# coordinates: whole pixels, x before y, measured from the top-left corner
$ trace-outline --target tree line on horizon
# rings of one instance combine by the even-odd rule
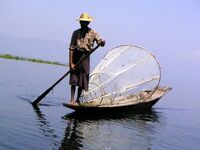
[[[64,66],[68,66],[68,65],[58,62],[53,61],[41,60],[43,59],[29,58],[24,57],[9,55],[11,54],[0,54],[0,58],[9,59],[16,60],[20,60],[32,62],[41,63],[48,64],[57,65]]]

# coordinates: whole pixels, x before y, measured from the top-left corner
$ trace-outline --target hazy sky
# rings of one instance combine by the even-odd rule
[[[0,0],[0,32],[6,33],[8,34],[26,38],[38,38],[56,40],[67,42],[71,35],[72,31],[79,27],[79,25],[75,19],[83,12],[87,12],[95,18],[95,21],[91,23],[91,27],[95,28],[105,39],[114,43],[145,43],[147,40],[149,44],[156,40],[156,43],[164,44],[169,41],[172,42],[179,42],[183,43],[194,41],[194,44],[200,36],[200,32],[199,28],[200,24],[200,2],[197,0],[187,0],[183,1],[171,0],[166,1],[156,0],[151,1],[147,0],[142,0],[138,1],[132,0],[124,0],[110,1],[106,0],[96,1],[91,1],[75,0],[71,1],[63,0],[55,1],[57,0]],[[195,47],[199,48],[196,43]]]
[[[199,80],[200,73],[197,71],[200,64],[200,1],[198,0],[145,0],[111,0],[50,0],[0,0],[0,32],[18,37],[51,40],[55,40],[66,43],[66,48],[68,47],[72,32],[80,26],[76,20],[82,12],[87,12],[96,19],[89,25],[98,31],[107,42],[106,47],[102,51],[108,50],[121,44],[135,44],[143,47],[149,50],[157,57],[165,71],[172,73],[174,72],[175,77],[179,71],[179,76],[183,73]],[[190,70],[189,73],[185,70]]]

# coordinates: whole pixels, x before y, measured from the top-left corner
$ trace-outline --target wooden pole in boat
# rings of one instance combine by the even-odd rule
[[[52,89],[61,81],[72,71],[70,70],[66,73],[58,80],[50,87],[43,93],[33,102],[32,101],[32,105],[34,105],[34,106],[38,104]],[[97,45],[95,48],[85,55],[86,56],[79,60],[79,61],[75,66],[75,70],[78,66],[79,68],[79,66],[85,59],[89,57],[89,55],[93,53],[97,48],[99,48],[100,45]]]

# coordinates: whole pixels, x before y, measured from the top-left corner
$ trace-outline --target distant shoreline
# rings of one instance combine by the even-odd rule
[[[52,61],[48,61],[39,59],[31,58],[27,58],[18,56],[14,56],[9,54],[0,54],[0,58],[8,59],[17,60],[29,61],[30,62],[41,63],[54,65],[67,66],[68,66],[68,65],[57,62]]]

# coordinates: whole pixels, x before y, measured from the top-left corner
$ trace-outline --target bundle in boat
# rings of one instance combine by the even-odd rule
[[[133,102],[143,102],[149,99],[154,93],[157,89],[160,81],[161,75],[160,66],[158,62],[155,57],[149,52],[143,48],[138,46],[130,45],[123,45],[115,48],[108,52],[105,56],[92,72],[90,77],[89,84],[89,90],[82,93],[81,100],[82,105],[101,106],[107,105],[106,106],[112,105],[125,104]]]

